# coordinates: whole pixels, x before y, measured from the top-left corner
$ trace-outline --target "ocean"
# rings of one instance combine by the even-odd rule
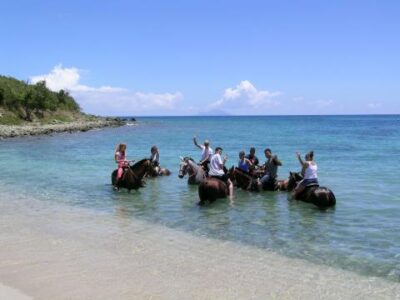
[[[351,271],[367,276],[376,276],[400,283],[400,198],[397,193],[400,186],[400,115],[370,115],[365,116],[293,116],[215,117],[142,117],[130,126],[98,130],[82,133],[68,133],[51,136],[28,137],[0,140],[0,193],[14,193],[27,198],[31,197],[63,206],[81,207],[103,214],[121,215],[199,235],[252,246],[314,263]],[[335,207],[323,211],[310,204],[291,200],[287,192],[269,192],[253,193],[235,189],[233,202],[223,199],[204,207],[198,207],[197,187],[187,185],[187,178],[178,179],[180,156],[190,156],[198,161],[202,152],[191,141],[195,134],[200,142],[209,138],[212,149],[220,145],[229,158],[226,166],[237,165],[239,151],[255,146],[259,160],[265,162],[263,150],[268,147],[283,163],[278,172],[279,178],[287,178],[290,171],[298,171],[300,167],[295,155],[296,150],[303,154],[314,149],[314,158],[318,164],[320,185],[330,187],[338,200]],[[115,167],[114,154],[116,143],[126,142],[128,159],[138,160],[150,156],[150,147],[155,144],[159,147],[161,165],[173,171],[171,176],[147,179],[145,188],[129,193],[112,191],[110,176]],[[8,201],[1,196],[0,201]]]

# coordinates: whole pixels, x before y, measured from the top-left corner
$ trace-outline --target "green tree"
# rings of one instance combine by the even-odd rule
[[[24,111],[25,114],[24,119],[27,121],[31,122],[32,120],[32,116],[33,112],[36,107],[36,93],[34,89],[31,88],[27,90],[22,99],[22,107]]]

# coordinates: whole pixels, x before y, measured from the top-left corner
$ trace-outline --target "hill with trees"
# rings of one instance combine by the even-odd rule
[[[45,123],[61,121],[60,122],[72,121],[85,115],[82,113],[78,104],[68,92],[64,90],[54,92],[47,88],[45,80],[33,84],[10,77],[0,76],[0,124],[13,125],[36,122]]]

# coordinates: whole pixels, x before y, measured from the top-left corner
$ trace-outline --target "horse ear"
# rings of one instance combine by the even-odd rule
[[[293,173],[290,171],[289,174],[291,177]]]

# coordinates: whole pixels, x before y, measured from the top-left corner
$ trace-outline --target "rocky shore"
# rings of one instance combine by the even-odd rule
[[[99,118],[88,120],[80,120],[69,122],[56,122],[52,124],[48,124],[42,125],[38,123],[37,124],[21,125],[0,125],[0,138],[9,138],[22,136],[45,135],[64,132],[86,131],[97,128],[110,127],[117,127],[125,125],[126,121],[122,119],[118,118]]]

